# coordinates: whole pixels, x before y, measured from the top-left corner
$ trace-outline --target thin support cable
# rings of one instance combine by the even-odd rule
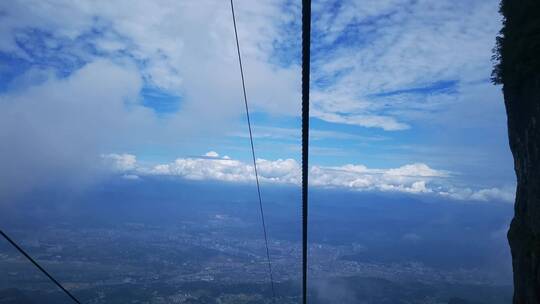
[[[308,250],[308,182],[309,138],[309,101],[310,79],[310,42],[311,20],[311,0],[303,0],[302,3],[302,294],[303,304],[307,304],[307,272]]]
[[[0,234],[16,249],[24,256],[35,266],[51,280],[57,286],[69,297],[76,303],[80,304],[82,303],[65,288],[62,285],[59,281],[58,281],[41,266],[28,254],[14,241],[7,235],[1,230],[0,229]]]
[[[232,16],[234,28],[237,50],[239,64],[241,77],[244,101],[247,120],[250,140],[253,163],[256,182],[259,204],[265,244],[268,269],[270,279],[272,295],[272,300],[274,304],[275,302],[276,295],[275,292],[273,274],[272,267],[269,250],[266,225],[261,195],[255,152],[251,126],[249,110],[244,77],[243,68],[241,57],[238,35],[237,30],[235,14],[233,0],[230,0]]]

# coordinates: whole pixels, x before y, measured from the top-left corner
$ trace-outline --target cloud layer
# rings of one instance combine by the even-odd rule
[[[498,201],[513,202],[514,197],[512,189],[500,189],[496,188],[472,190],[468,188],[458,188],[451,185],[452,173],[442,170],[436,170],[423,163],[415,163],[401,166],[396,168],[382,169],[369,168],[365,166],[349,164],[341,166],[311,166],[310,171],[310,185],[317,187],[346,188],[351,190],[366,191],[385,191],[424,194],[430,193],[459,200]],[[255,180],[253,165],[226,156],[220,157],[217,152],[211,151],[200,157],[178,158],[174,162],[149,166],[136,164],[136,156],[129,154],[112,154],[103,156],[113,169],[131,177],[136,176],[159,175],[174,176],[191,180],[209,180],[239,183],[251,182]],[[258,159],[257,164],[260,181],[269,183],[301,185],[301,168],[298,162],[292,159],[282,159],[274,160]]]
[[[150,158],[171,159],[172,155],[191,155],[211,146],[243,160],[249,150],[235,134],[245,136],[244,112],[229,2],[216,0],[186,1],[120,1],[16,0],[0,3],[0,150],[0,195],[18,189],[22,191],[42,182],[61,182],[90,179],[103,173],[98,156],[114,151],[128,151],[146,160]],[[452,1],[404,0],[357,1],[320,0],[313,3],[312,76],[312,105],[314,152],[321,164],[336,162],[337,157],[344,157],[343,163],[355,163],[360,150],[367,165],[319,166],[311,168],[315,185],[386,191],[447,193],[450,197],[472,197],[481,200],[504,196],[494,185],[505,184],[513,174],[506,140],[503,105],[500,92],[488,84],[491,48],[500,24],[496,0]],[[300,1],[263,1],[237,0],[236,5],[240,40],[255,133],[266,159],[284,159],[279,161],[259,160],[264,181],[298,183],[297,163],[287,158],[298,150],[298,132],[300,69]],[[196,179],[251,180],[251,165],[232,159],[222,159],[210,153],[202,158],[184,158],[147,170]],[[426,163],[461,173],[471,181],[489,178],[470,175],[496,171],[506,180],[460,190],[436,190],[435,183],[456,177],[437,175]],[[124,172],[143,170],[133,157],[117,164]],[[409,177],[394,170],[424,172],[426,176]],[[372,169],[381,165],[383,157],[394,169]],[[125,154],[108,157],[120,161]],[[161,112],[160,103],[170,111]]]
[[[128,108],[124,102],[136,100],[141,86],[141,80],[134,71],[134,66],[113,65],[105,61],[97,61],[79,70],[67,79],[51,77],[43,83],[6,94],[0,95],[0,166],[0,196],[21,191],[26,191],[39,184],[56,183],[65,183],[74,186],[85,182],[102,171],[99,160],[100,152],[114,146],[119,137],[125,142],[134,141],[133,131],[148,129],[156,119],[151,111],[142,107]]]
[[[442,100],[459,100],[459,87],[449,90],[435,90],[440,83],[458,85],[488,79],[491,67],[490,54],[500,23],[497,0],[483,1],[418,1],[400,0],[356,1],[321,0],[313,4],[313,116],[328,122],[394,131],[407,129],[422,113],[440,110]],[[225,1],[98,1],[90,3],[67,1],[14,1],[2,9],[0,40],[0,51],[36,64],[62,70],[69,70],[99,58],[126,59],[136,63],[146,85],[181,95],[185,103],[182,110],[194,115],[203,115],[209,106],[219,108],[220,116],[234,116],[242,113],[237,105],[239,83],[229,4]],[[298,99],[299,95],[300,13],[298,2],[281,1],[237,1],[239,30],[248,88],[254,110],[295,116],[299,115]],[[429,98],[433,87],[437,98]],[[217,117],[202,117],[209,120]]]
[[[313,99],[314,116],[330,122],[380,128],[389,131],[409,129],[411,124],[427,113],[443,111],[447,102],[458,102],[461,98],[461,85],[473,82],[485,82],[489,78],[491,67],[490,56],[496,34],[500,27],[500,18],[497,12],[498,1],[438,1],[422,0],[418,1],[400,0],[365,1],[350,0],[346,1],[322,0],[314,3],[313,78],[316,85]]]

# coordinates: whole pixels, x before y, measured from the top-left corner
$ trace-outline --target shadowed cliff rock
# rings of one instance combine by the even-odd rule
[[[498,39],[494,57],[499,63],[495,66],[492,79],[494,83],[502,84],[508,120],[509,143],[514,159],[514,165],[517,178],[515,213],[508,234],[508,238],[511,249],[514,274],[514,304],[526,304],[540,303],[540,0],[502,0],[500,10],[504,18],[504,24]]]

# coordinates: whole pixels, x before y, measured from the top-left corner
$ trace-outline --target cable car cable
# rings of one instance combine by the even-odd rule
[[[257,166],[254,146],[252,132],[246,89],[240,50],[234,7],[233,0],[230,0],[232,16],[234,28],[237,49],[242,85],[244,102],[249,133],[253,163],[255,175],[258,197],[265,244],[268,269],[270,279],[272,295],[272,300],[274,304],[276,295],[275,292],[272,268],[268,244],[267,232],[263,207],[260,188]]]
[[[309,107],[310,75],[310,43],[311,21],[311,0],[303,0],[302,3],[302,294],[303,304],[307,304],[307,271],[308,249],[308,176],[309,172],[308,168],[309,154]]]
[[[27,253],[14,241],[6,234],[1,230],[0,229],[0,234],[16,249],[24,256],[36,267],[43,273],[57,286],[69,297],[76,303],[81,304],[81,302],[72,294],[58,281],[38,263]]]

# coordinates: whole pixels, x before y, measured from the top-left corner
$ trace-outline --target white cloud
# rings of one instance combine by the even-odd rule
[[[173,163],[156,165],[152,168],[148,168],[144,173],[163,175],[174,175],[193,180],[215,180],[235,182],[243,182],[253,180],[254,178],[253,170],[251,166],[236,160],[215,158],[178,158]]]
[[[313,27],[316,37],[313,41],[316,49],[324,49],[314,56],[312,79],[325,85],[313,89],[313,106],[315,117],[333,122],[380,128],[391,131],[409,128],[410,122],[418,120],[423,113],[443,110],[449,101],[454,103],[462,98],[459,89],[453,97],[444,92],[414,94],[410,89],[425,88],[442,81],[455,81],[459,84],[485,80],[489,78],[491,69],[491,50],[500,25],[497,0],[456,1],[446,0],[436,1],[424,0],[411,2],[406,0],[359,1],[351,0],[340,2],[330,0],[317,2],[313,9],[315,16]],[[377,95],[397,91],[397,95]],[[489,83],[481,88],[489,90]]]
[[[513,201],[513,195],[504,190],[496,188],[479,190],[461,189],[449,186],[443,188],[439,185],[450,184],[450,172],[434,169],[423,163],[414,163],[395,168],[385,169],[368,168],[362,165],[346,164],[348,165],[330,167],[324,166],[311,166],[310,171],[310,185],[317,187],[327,187],[344,188],[361,191],[384,191],[399,192],[415,194],[430,193],[461,200],[492,201],[492,200]],[[148,167],[140,166],[135,163],[136,158],[132,155],[126,154],[110,154],[107,158],[116,160],[115,169],[125,167],[127,171],[134,171],[139,175],[166,175],[179,177],[192,180],[213,180],[240,183],[251,182],[255,180],[253,165],[237,160],[220,158],[218,152],[210,151],[200,158],[178,158],[173,163],[161,164]],[[260,182],[301,185],[301,168],[299,163],[292,159],[281,159],[275,160],[257,159]]]
[[[489,188],[478,189],[474,190],[469,188],[451,188],[440,192],[441,195],[453,198],[459,200],[471,200],[482,201],[486,202],[494,200],[502,201],[512,203],[515,201],[515,187],[506,187],[498,188],[493,187]]]
[[[131,154],[123,153],[125,154],[113,154],[115,153],[111,154],[102,155],[102,158],[112,163],[112,167],[117,170],[123,171],[127,171],[135,169],[136,163],[137,163],[136,156]]]
[[[95,1],[91,2],[31,0],[0,2],[0,52],[23,59],[35,67],[9,85],[9,92],[0,96],[0,136],[3,141],[0,150],[0,193],[17,185],[26,185],[64,171],[94,171],[99,155],[105,151],[123,151],[141,147],[166,145],[201,135],[230,134],[233,122],[244,115],[229,2],[215,0],[193,1]],[[314,83],[326,79],[326,85],[314,85],[312,93],[312,116],[329,122],[395,131],[416,127],[415,121],[426,112],[435,112],[463,97],[462,90],[456,97],[440,94],[425,97],[409,94],[374,98],[377,94],[425,86],[441,80],[454,80],[471,83],[488,77],[490,68],[490,50],[499,26],[496,1],[406,0],[358,1],[348,0],[336,6],[333,0],[314,2],[314,46],[326,48],[323,52],[314,49],[312,66]],[[299,52],[298,2],[238,0],[237,7],[240,41],[244,58],[248,93],[254,111],[291,115],[299,115],[299,67],[295,59],[281,65],[277,46],[289,48],[284,57],[295,57]],[[445,177],[433,175],[421,166],[357,172],[346,166],[332,168],[314,167],[320,173],[311,182],[327,186],[414,192],[430,192],[431,181]],[[152,167],[154,174],[176,174],[189,178],[229,180],[253,178],[249,165],[211,153],[204,162],[195,158]],[[152,111],[140,106],[140,91],[145,84],[183,96],[180,111],[165,118],[157,118]],[[259,160],[261,173],[266,181],[298,183],[297,163],[289,159],[279,161]],[[488,120],[484,110],[494,108],[488,103],[483,103],[476,112],[463,105],[457,117],[466,109],[475,125],[479,117]],[[478,87],[470,99],[486,98],[497,103],[492,90],[488,96],[483,87]],[[485,189],[473,196],[478,200],[503,195],[495,190]],[[141,170],[134,159],[118,164],[135,171]],[[436,114],[437,121],[448,119],[450,128],[463,122]],[[407,170],[415,171],[418,176],[408,176]],[[349,38],[343,34],[358,32]],[[289,133],[282,136],[297,137]]]
[[[295,160],[291,159],[280,159],[273,161],[262,159],[258,159],[257,162],[258,171],[263,178],[263,180],[276,182],[283,183],[289,183],[300,184],[300,176],[299,174],[301,170],[300,166]]]
[[[35,47],[29,38],[25,47],[21,47],[19,37],[34,29],[38,29],[52,46],[43,50],[37,47],[40,52],[59,52],[53,47],[61,46],[61,56],[92,61],[96,54],[86,47],[91,46],[103,56],[110,58],[124,58],[136,61],[144,80],[153,86],[182,95],[184,104],[182,110],[207,121],[221,116],[234,117],[242,113],[240,83],[230,8],[227,1],[208,0],[198,1],[103,1],[85,2],[41,1],[16,1],[0,6],[3,13],[0,23],[0,50],[32,61],[37,60],[26,49]],[[297,115],[299,106],[290,99],[299,100],[299,66],[282,67],[271,63],[275,43],[284,39],[280,33],[281,26],[293,19],[294,9],[282,10],[283,1],[238,1],[236,5],[238,26],[249,95],[254,109]],[[219,115],[204,116],[211,106]]]
[[[418,1],[396,0],[364,1],[351,0],[340,2],[323,0],[314,3],[313,42],[315,50],[324,49],[313,54],[313,80],[328,84],[322,86],[314,85],[312,95],[313,116],[326,121],[394,131],[408,128],[425,105],[446,98],[443,93],[432,99],[410,95],[399,98],[373,98],[372,94],[428,86],[437,81],[454,80],[467,82],[488,79],[491,70],[490,54],[500,23],[497,0],[454,1],[450,0],[433,1],[427,0]],[[13,1],[0,6],[3,13],[0,23],[0,50],[35,62],[27,48],[39,53],[58,54],[57,47],[62,46],[60,53],[67,61],[76,58],[91,62],[97,56],[84,47],[90,45],[106,57],[135,59],[145,81],[160,88],[181,94],[185,104],[182,108],[185,117],[198,117],[203,123],[241,115],[238,72],[229,4],[225,1],[210,0],[198,1],[101,1],[87,2],[34,0],[30,1]],[[282,47],[288,48],[284,57],[298,56],[300,34],[297,22],[300,12],[298,4],[285,1],[240,1],[236,3],[239,33],[247,78],[248,92],[255,110],[290,115],[299,115],[299,101],[300,70],[296,59],[285,65],[276,64]],[[31,29],[37,29],[49,35],[43,37],[45,49],[20,45]],[[213,108],[218,115],[207,114],[207,108]]]
[[[215,158],[219,157],[219,154],[217,152],[213,151],[210,151],[206,153],[205,152],[204,156],[209,157]]]
[[[493,188],[489,188],[487,189],[482,189],[475,192],[471,195],[471,198],[476,200],[487,201],[494,199],[501,199],[507,201],[514,201],[515,197],[515,191],[512,190],[514,189],[505,189]]]
[[[67,78],[48,77],[44,82],[16,91],[0,95],[0,167],[0,194],[4,194],[28,190],[37,185],[55,182],[65,184],[83,184],[101,172],[99,155],[116,144],[119,139],[124,143],[132,142],[135,134],[143,137],[147,130],[154,129],[155,115],[150,111],[142,107],[126,107],[126,103],[132,102],[137,99],[141,84],[140,76],[133,66],[115,64],[109,61],[97,61],[85,66]],[[129,167],[132,163],[127,157],[121,165]]]
[[[409,129],[409,125],[399,122],[395,118],[388,116],[384,116],[371,114],[365,115],[350,115],[338,114],[320,110],[314,109],[311,113],[313,116],[326,121],[334,123],[338,123],[356,125],[366,127],[377,127],[387,131],[393,131]]]
[[[436,170],[431,168],[425,164],[417,163],[396,168],[386,169],[371,169],[361,165],[354,165],[350,164],[337,167],[331,167],[313,166],[310,171],[312,183],[319,186],[327,186],[344,187],[353,189],[366,190],[394,191],[414,193],[427,193],[433,191],[426,186],[427,183],[436,179],[448,177],[448,174],[444,171]]]
[[[423,177],[427,178],[448,177],[449,173],[444,171],[435,170],[431,168],[425,164],[421,163],[415,163],[402,166],[398,168],[390,169],[386,170],[384,173],[385,178],[392,180],[397,180],[397,181],[405,179],[409,177]]]

